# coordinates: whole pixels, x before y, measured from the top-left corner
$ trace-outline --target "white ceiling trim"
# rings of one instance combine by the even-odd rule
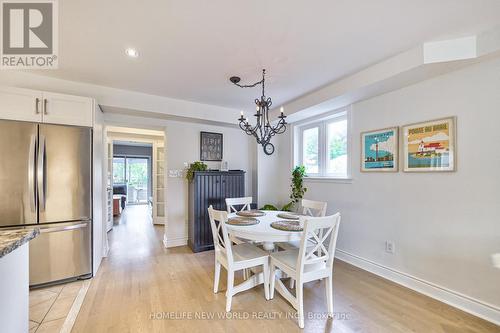
[[[91,84],[59,79],[26,72],[14,71],[2,71],[0,78],[0,85],[55,92],[83,96],[93,97],[105,112],[107,107],[114,110],[122,109],[125,110],[139,110],[143,112],[147,112],[172,116],[225,123],[234,123],[239,116],[239,110],[166,97],[113,88]]]

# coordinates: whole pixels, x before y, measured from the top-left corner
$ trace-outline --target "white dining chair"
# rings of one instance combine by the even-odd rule
[[[326,202],[316,201],[306,199],[302,199],[301,204],[303,210],[303,214],[308,216],[319,217],[324,217],[326,214],[327,207],[327,203]]]
[[[338,212],[337,214],[325,217],[306,217],[304,223],[304,231],[300,243],[300,248],[292,250],[271,253],[271,287],[270,294],[271,300],[274,296],[274,290],[278,291],[298,312],[298,324],[300,328],[304,328],[303,285],[308,282],[316,280],[325,279],[325,284],[328,316],[333,317],[333,288],[332,284],[333,274],[333,263],[341,216]],[[296,281],[296,296],[293,296],[291,292],[286,288],[281,280],[276,275],[277,269],[285,273]],[[314,239],[316,246],[308,246],[308,239]]]
[[[237,198],[226,198],[225,200],[227,208],[227,213],[229,214],[234,212],[238,212],[244,210],[250,210],[253,199],[252,197],[241,197]],[[241,207],[240,209],[235,208],[238,206],[242,206]]]
[[[229,237],[226,226],[227,218],[227,212],[214,210],[211,205],[208,209],[213,238],[215,253],[215,262],[214,293],[218,293],[221,266],[225,267],[227,271],[226,310],[228,313],[231,309],[232,297],[238,293],[250,289],[259,284],[259,280],[258,275],[254,275],[244,282],[234,287],[234,275],[235,271],[248,269],[262,266],[265,297],[268,300],[270,296],[269,285],[269,258],[267,252],[250,243],[246,243],[233,245]]]
[[[322,217],[326,215],[327,206],[327,202],[315,201],[306,199],[302,199],[301,202],[302,210],[302,214],[307,216],[318,217]],[[287,242],[280,242],[275,245],[282,250],[291,250],[296,249],[300,247],[300,241],[291,241]],[[290,288],[294,289],[295,280],[291,277],[289,283]],[[314,245],[314,241],[309,241],[309,245]]]
[[[315,201],[306,199],[302,199],[301,203],[302,209],[302,214],[307,216],[316,217],[324,217],[326,214],[327,206],[326,202]],[[286,250],[291,250],[299,248],[301,242],[297,241],[291,241],[289,242],[281,242],[276,244],[279,249]]]
[[[239,212],[245,210],[251,210],[251,204],[254,198],[251,197],[240,197],[236,198],[226,198],[225,200],[228,214]],[[241,244],[249,242],[245,240],[231,235],[230,236],[231,241],[236,244]],[[250,270],[243,270],[243,277],[246,281],[250,273]]]

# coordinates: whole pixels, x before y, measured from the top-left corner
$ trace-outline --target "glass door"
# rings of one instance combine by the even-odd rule
[[[125,163],[125,158],[123,157],[113,157],[113,168],[112,166],[113,174],[113,184],[118,185],[118,184],[122,185],[126,184]]]
[[[148,193],[150,192],[149,185],[149,159],[145,157],[121,157],[115,156],[113,159],[113,185],[126,185],[127,204],[148,204]]]
[[[128,202],[132,204],[147,204],[148,202],[149,185],[148,158],[130,157],[126,157],[126,174],[128,198]]]

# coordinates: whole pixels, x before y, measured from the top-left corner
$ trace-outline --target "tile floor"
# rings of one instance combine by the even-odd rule
[[[38,289],[30,290],[29,325],[29,332],[45,333],[50,332],[60,332],[74,302],[78,294],[83,287],[83,281],[76,281],[65,284]]]

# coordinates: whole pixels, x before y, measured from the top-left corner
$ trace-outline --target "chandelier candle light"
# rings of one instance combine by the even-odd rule
[[[283,134],[286,130],[286,124],[284,112],[284,107],[279,108],[281,112],[278,118],[279,120],[275,126],[272,126],[269,120],[269,110],[272,105],[272,101],[270,97],[265,97],[265,69],[262,70],[262,80],[250,85],[240,85],[241,78],[234,76],[230,78],[230,81],[237,86],[241,88],[250,88],[258,85],[262,85],[262,97],[255,99],[256,109],[256,125],[252,126],[249,124],[248,119],[244,116],[243,111],[241,111],[239,121],[239,127],[248,135],[252,135],[255,137],[258,144],[262,145],[264,152],[268,155],[272,155],[275,149],[273,144],[269,142],[273,136],[277,134]]]

